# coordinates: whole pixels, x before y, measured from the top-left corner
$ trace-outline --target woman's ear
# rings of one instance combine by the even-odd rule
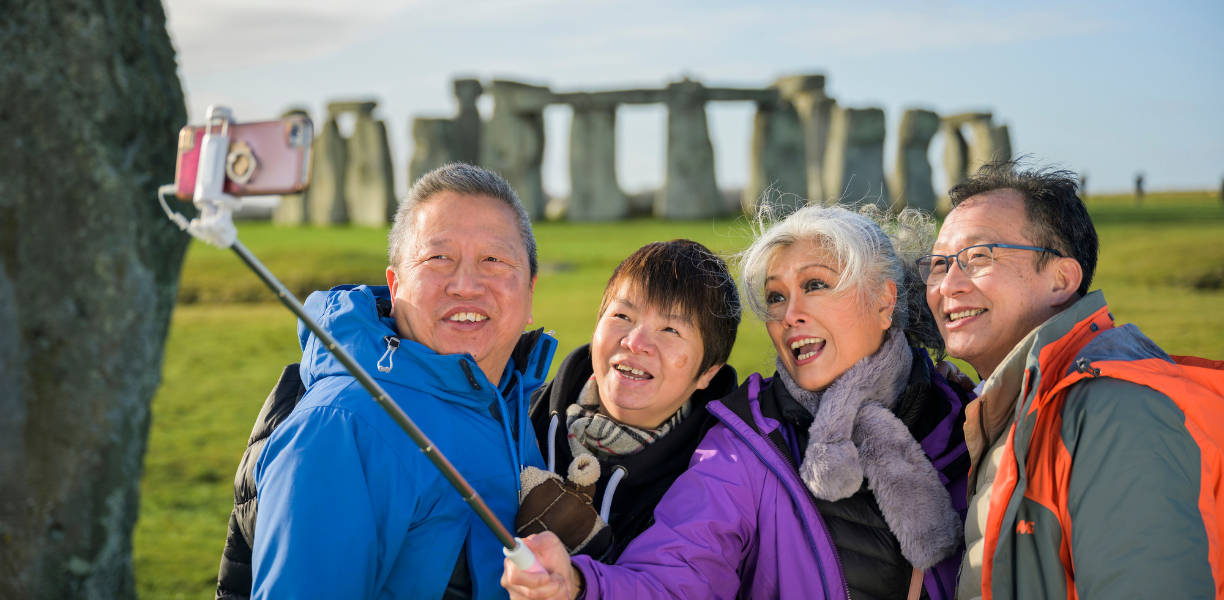
[[[892,327],[893,314],[895,309],[897,298],[897,287],[894,281],[890,280],[886,282],[883,296],[880,301],[878,309],[878,313],[879,323],[882,330],[887,330]]]
[[[697,381],[696,389],[699,390],[707,388],[716,374],[720,371],[724,364],[716,364],[711,366],[708,370],[700,375]]]

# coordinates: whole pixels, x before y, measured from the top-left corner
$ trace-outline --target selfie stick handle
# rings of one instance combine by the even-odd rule
[[[458,471],[381,387],[328,332],[317,324],[294,295],[239,241],[235,240],[231,247],[235,252],[300,320],[346,368],[396,422],[451,484],[492,531],[505,548],[517,550],[519,544],[478,494]]]
[[[505,548],[517,552],[522,548],[534,564],[534,558],[522,543],[516,540],[479,495],[458,471],[381,387],[331,335],[317,324],[294,295],[237,239],[237,231],[232,221],[232,211],[240,207],[240,199],[224,192],[225,166],[229,146],[228,133],[232,113],[224,107],[209,106],[196,177],[193,202],[200,212],[198,217],[189,221],[166,204],[164,197],[174,192],[174,185],[162,186],[159,190],[159,201],[171,220],[194,237],[219,248],[231,248],[256,274],[345,367],[405,432],[491,530]]]
[[[513,550],[504,547],[503,552],[508,559],[521,571],[533,573],[547,573],[531,551],[525,544],[521,538],[515,538],[516,545]]]

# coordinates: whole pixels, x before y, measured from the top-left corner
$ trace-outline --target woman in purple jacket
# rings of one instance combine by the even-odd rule
[[[635,540],[612,566],[568,555],[549,533],[526,540],[550,574],[523,573],[507,562],[503,582],[513,598],[696,598],[951,599],[963,549],[962,536],[968,463],[962,429],[967,398],[934,369],[927,350],[943,351],[911,258],[928,252],[934,235],[934,220],[908,209],[895,220],[870,207],[857,213],[842,207],[811,205],[774,224],[762,223],[760,235],[740,257],[746,302],[762,319],[778,353],[776,374],[771,379],[754,375],[733,394],[707,407],[719,421],[699,445],[688,468],[657,506],[654,525]]]

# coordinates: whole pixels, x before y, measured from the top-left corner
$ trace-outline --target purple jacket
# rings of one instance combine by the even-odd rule
[[[584,597],[589,600],[604,598],[796,598],[828,600],[850,597],[837,550],[818,510],[794,467],[775,439],[794,440],[791,424],[762,415],[757,395],[770,381],[754,373],[738,392],[725,400],[711,402],[707,408],[720,421],[701,442],[687,471],[680,476],[655,510],[655,524],[636,539],[614,565],[605,565],[579,555],[572,560],[585,579]],[[964,405],[941,378],[936,376],[932,392],[952,399],[955,410],[920,443],[938,469],[966,451],[964,443],[945,445]],[[959,553],[927,572],[924,582],[928,595],[935,600],[951,600],[961,557]],[[953,497],[954,508],[963,514],[965,507],[964,476],[945,482]],[[747,391],[747,410],[734,411],[724,403]]]

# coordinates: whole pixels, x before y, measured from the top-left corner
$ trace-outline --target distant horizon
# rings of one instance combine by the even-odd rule
[[[500,78],[548,84],[555,92],[660,87],[687,74],[708,86],[765,87],[784,74],[824,73],[827,92],[843,106],[883,108],[887,119],[885,171],[893,171],[899,115],[908,108],[927,108],[943,115],[986,109],[1009,128],[1015,154],[1087,175],[1089,195],[1128,194],[1137,172],[1144,172],[1146,190],[1218,191],[1224,172],[1224,82],[1215,64],[1224,53],[1224,3],[1197,1],[1145,5],[1094,0],[985,7],[964,0],[868,1],[849,6],[782,1],[743,7],[717,2],[597,1],[576,5],[557,0],[530,0],[469,2],[373,0],[349,7],[325,0],[166,0],[168,27],[177,51],[191,122],[200,122],[207,104],[229,105],[241,121],[272,119],[291,106],[304,107],[318,120],[328,101],[371,97],[381,102],[376,114],[387,122],[398,193],[403,193],[411,150],[411,118],[454,115],[453,77]],[[617,169],[621,187],[631,194],[658,187],[663,181],[666,111],[662,105],[624,106],[618,110]],[[707,109],[720,189],[734,189],[746,183],[754,104],[713,102]],[[544,186],[550,196],[568,196],[569,107],[553,106],[546,111]],[[930,152],[936,193],[946,192],[942,164],[942,138],[937,135]],[[483,118],[491,116],[488,94],[481,102]]]

